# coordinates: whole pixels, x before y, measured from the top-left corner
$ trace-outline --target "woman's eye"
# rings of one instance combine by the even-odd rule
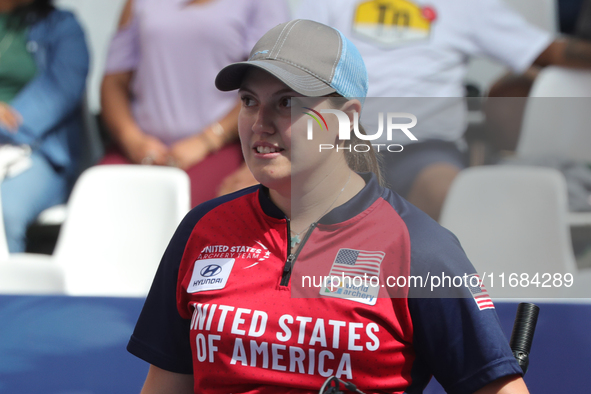
[[[255,104],[254,100],[251,97],[247,96],[242,96],[241,99],[243,103],[243,105],[247,107],[251,106]]]
[[[280,100],[280,104],[282,107],[289,108],[291,107],[291,97],[285,97]]]

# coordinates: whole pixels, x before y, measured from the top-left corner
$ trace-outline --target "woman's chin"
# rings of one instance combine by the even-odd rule
[[[256,171],[254,174],[256,180],[267,188],[277,190],[284,190],[290,188],[291,180],[291,175],[289,171],[284,171],[270,170],[268,169],[264,171]]]

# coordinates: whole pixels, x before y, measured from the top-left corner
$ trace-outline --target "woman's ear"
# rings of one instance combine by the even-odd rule
[[[344,102],[343,106],[339,109],[346,114],[349,119],[350,129],[352,135],[353,132],[355,119],[356,117],[359,122],[358,118],[362,107],[360,101],[356,99],[348,100],[345,104]],[[335,140],[335,144],[340,146],[344,146],[346,142],[345,140],[340,140],[338,133]]]
[[[341,110],[342,111],[346,113],[350,120],[351,127],[351,131],[353,128],[355,113],[359,116],[362,107],[360,101],[357,99],[351,99],[353,100],[348,100],[343,106]]]

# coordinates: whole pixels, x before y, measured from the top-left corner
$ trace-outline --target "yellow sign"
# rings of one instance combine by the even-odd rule
[[[429,38],[432,23],[436,18],[436,11],[430,6],[419,6],[408,0],[372,0],[359,3],[354,13],[353,32],[360,36],[364,37],[385,45],[396,45],[424,40]]]

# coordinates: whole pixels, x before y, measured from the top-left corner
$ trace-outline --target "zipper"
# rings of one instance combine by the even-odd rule
[[[302,241],[301,242],[299,247],[295,254],[292,254],[291,247],[291,238],[290,223],[290,219],[287,219],[287,229],[288,235],[287,239],[288,245],[288,255],[284,265],[280,286],[288,286],[293,268],[296,260],[304,245],[310,236],[317,224],[315,222],[311,224]]]

